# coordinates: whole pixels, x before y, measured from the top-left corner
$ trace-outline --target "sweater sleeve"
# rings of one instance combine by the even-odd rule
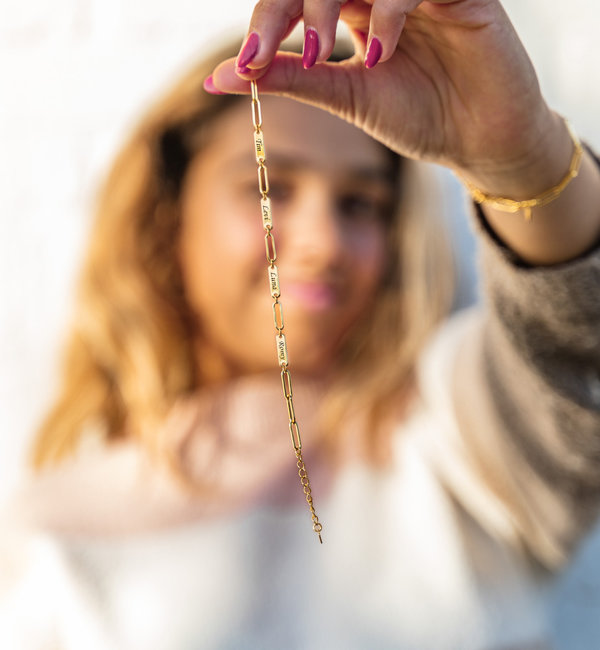
[[[465,319],[459,336],[454,336],[452,359],[446,362],[446,388],[451,424],[444,429],[454,429],[435,454],[449,488],[465,508],[493,533],[522,548],[551,570],[560,567],[568,558],[577,542],[594,522],[600,506],[600,246],[574,261],[550,267],[526,267],[488,231],[480,214],[479,225],[485,294],[484,308]],[[444,374],[439,366],[432,371]]]

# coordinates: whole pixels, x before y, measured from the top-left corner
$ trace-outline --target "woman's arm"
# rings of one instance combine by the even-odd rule
[[[597,518],[600,507],[600,247],[569,262],[548,267],[522,265],[522,256],[496,244],[481,219],[483,268],[486,287],[486,308],[462,337],[462,344],[457,348],[451,370],[452,421],[458,423],[454,441],[440,441],[445,450],[437,455],[439,465],[463,503],[480,522],[489,523],[496,533],[524,546],[547,567],[555,568],[566,562],[577,542]],[[492,500],[474,500],[475,492],[457,483],[465,479],[473,486],[483,486]],[[556,218],[569,222],[572,216],[566,212]],[[447,463],[449,456],[460,460],[452,467]]]

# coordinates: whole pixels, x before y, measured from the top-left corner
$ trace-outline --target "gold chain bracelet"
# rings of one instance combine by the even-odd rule
[[[264,140],[261,109],[256,81],[252,79],[251,84],[252,118],[254,129],[254,140],[256,160],[258,167],[258,186],[261,197],[260,203],[263,227],[265,231],[265,241],[268,276],[276,335],[276,347],[282,382],[283,394],[286,401],[291,439],[301,484],[309,508],[314,530],[322,544],[321,532],[323,528],[316,513],[308,473],[302,455],[302,445],[299,426],[295,415],[291,377],[289,370],[287,346],[285,337],[278,269],[275,264],[277,257],[275,243],[273,236],[273,223],[270,200],[268,194],[269,189]]]
[[[495,209],[515,214],[523,209],[526,222],[531,220],[533,208],[542,207],[554,201],[565,189],[568,185],[579,174],[583,153],[583,149],[580,141],[569,123],[565,118],[565,123],[574,146],[574,149],[567,174],[562,179],[558,184],[541,194],[531,199],[519,201],[507,198],[491,195],[481,190],[465,179],[461,179],[475,202],[479,204],[485,204]]]

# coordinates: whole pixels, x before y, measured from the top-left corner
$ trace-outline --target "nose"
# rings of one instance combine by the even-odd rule
[[[290,259],[308,266],[313,270],[323,270],[336,267],[344,262],[347,252],[344,230],[336,209],[333,193],[324,182],[315,182],[299,193],[285,218],[285,254]]]

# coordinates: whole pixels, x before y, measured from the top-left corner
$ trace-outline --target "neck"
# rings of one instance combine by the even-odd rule
[[[228,358],[212,345],[208,344],[205,340],[198,337],[194,344],[194,352],[199,383],[200,386],[209,386],[226,383],[245,374],[240,367]]]

